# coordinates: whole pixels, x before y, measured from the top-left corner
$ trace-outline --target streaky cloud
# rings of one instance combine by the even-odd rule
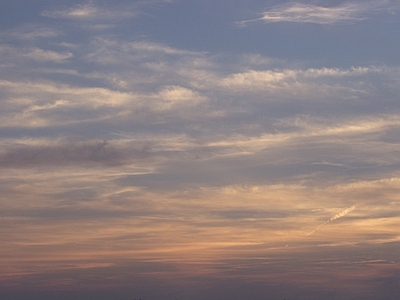
[[[250,22],[257,22],[261,21],[267,23],[287,22],[298,23],[332,24],[347,22],[350,23],[362,21],[368,19],[371,13],[382,11],[392,6],[389,2],[385,1],[348,3],[337,6],[330,7],[308,4],[297,3],[293,2],[275,6],[268,10],[262,13],[262,17],[238,22],[235,24],[243,26]]]
[[[158,0],[154,1],[139,1],[135,3],[115,5],[97,5],[91,1],[85,4],[77,4],[70,7],[66,6],[51,10],[44,10],[41,15],[45,17],[59,19],[66,19],[78,21],[114,21],[114,22],[137,16],[142,11],[143,7],[158,3],[170,3],[173,1],[167,0]]]
[[[67,59],[73,57],[73,54],[69,52],[59,52],[44,50],[39,48],[36,48],[32,49],[27,53],[23,54],[24,57],[34,60],[39,61],[48,61],[59,62],[59,63],[63,62]]]

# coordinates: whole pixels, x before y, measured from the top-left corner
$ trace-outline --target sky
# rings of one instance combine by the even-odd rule
[[[293,0],[144,0],[140,1],[0,0],[0,298],[8,300],[71,299],[214,300],[225,299],[284,300],[377,300],[396,299],[400,293],[400,17],[400,2],[396,0]]]

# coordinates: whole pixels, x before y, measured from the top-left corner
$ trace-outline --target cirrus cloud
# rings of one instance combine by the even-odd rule
[[[272,7],[268,10],[262,13],[262,17],[256,19],[237,22],[240,26],[250,22],[261,21],[268,23],[284,22],[303,23],[332,24],[346,22],[353,22],[362,21],[368,18],[369,15],[380,11],[388,10],[395,7],[394,5],[387,1],[378,1],[361,2],[347,3],[337,6],[333,6],[329,7],[316,5],[293,2]]]

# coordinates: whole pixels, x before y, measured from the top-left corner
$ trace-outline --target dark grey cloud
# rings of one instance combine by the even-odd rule
[[[0,153],[0,166],[8,168],[21,168],[58,166],[79,165],[93,165],[116,166],[140,160],[145,160],[151,158],[151,147],[149,143],[138,147],[121,147],[115,144],[111,141],[81,141],[65,140],[47,146],[37,145],[27,145],[10,147]]]

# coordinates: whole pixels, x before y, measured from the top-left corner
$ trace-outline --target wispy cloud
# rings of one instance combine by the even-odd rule
[[[199,55],[204,54],[200,52],[190,51],[189,51],[171,47],[157,43],[151,42],[135,42],[128,44],[129,45],[135,50],[143,52],[159,52],[164,53],[170,55]]]
[[[44,10],[41,15],[50,18],[68,19],[78,21],[118,21],[138,15],[144,7],[158,3],[170,3],[170,0],[156,0],[154,1],[139,1],[131,4],[109,5],[102,5],[98,4],[94,1],[89,1],[85,4],[78,4],[73,6],[60,8],[52,10]]]
[[[338,93],[343,97],[351,97],[367,93],[366,87],[361,87],[355,79],[363,76],[384,73],[384,69],[373,67],[357,67],[348,69],[327,68],[315,69],[286,69],[264,70],[247,70],[243,72],[231,74],[219,80],[219,85],[238,91],[244,91],[256,93],[262,91],[272,93],[278,95],[291,94],[295,94],[299,99],[305,97],[311,99],[318,95],[331,95]],[[320,92],[315,93],[316,89]]]
[[[261,21],[267,23],[285,22],[304,23],[331,24],[346,22],[355,22],[365,20],[372,14],[387,9],[391,6],[390,2],[384,1],[366,2],[361,2],[347,3],[337,6],[328,7],[309,4],[298,3],[294,2],[286,4],[275,6],[264,12],[260,18],[238,22],[237,24],[244,25],[250,22]]]
[[[130,10],[119,10],[103,8],[96,5],[91,2],[87,4],[81,4],[70,7],[60,9],[56,10],[46,10],[42,12],[42,16],[53,18],[71,19],[78,20],[100,20],[121,19],[134,16],[137,12]]]
[[[23,54],[24,57],[39,61],[47,61],[62,62],[69,58],[70,58],[74,55],[70,52],[58,52],[40,49],[39,48],[35,48],[30,51],[26,53]]]
[[[0,37],[14,38],[27,41],[31,41],[40,39],[44,40],[45,39],[50,39],[58,36],[62,33],[54,28],[52,28],[45,26],[41,26],[37,24],[25,24],[6,32],[0,33]]]

